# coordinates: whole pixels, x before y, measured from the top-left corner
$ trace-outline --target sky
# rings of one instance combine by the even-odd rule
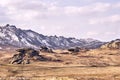
[[[120,38],[120,0],[0,0],[0,25],[10,24],[15,25],[19,28],[26,29],[30,29],[35,31],[41,34],[48,35],[53,35],[69,37],[74,37],[79,39],[82,38],[90,38],[97,39],[103,41],[108,41]]]

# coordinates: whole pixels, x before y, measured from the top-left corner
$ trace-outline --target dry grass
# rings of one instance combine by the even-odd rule
[[[120,50],[101,50],[97,49],[95,50],[91,50],[87,52],[83,53],[78,53],[77,55],[71,54],[59,54],[66,51],[60,50],[56,50],[56,52],[55,54],[51,53],[41,53],[41,55],[43,55],[52,59],[59,59],[63,61],[63,62],[46,61],[32,62],[31,64],[25,65],[18,65],[6,64],[8,58],[12,56],[10,55],[15,53],[14,51],[12,52],[0,51],[1,58],[0,73],[0,80],[2,79],[13,80],[120,80]],[[3,54],[4,52],[4,56]]]

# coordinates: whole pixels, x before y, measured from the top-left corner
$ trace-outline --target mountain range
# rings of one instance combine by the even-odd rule
[[[37,48],[37,49],[41,47],[42,46],[46,46],[50,48],[57,49],[65,49],[73,47],[77,47],[88,48],[92,49],[97,48],[106,43],[104,42],[102,42],[98,40],[90,39],[92,38],[85,39],[81,39],[71,38],[73,37],[68,38],[61,36],[48,36],[41,34],[38,33],[34,31],[30,30],[25,30],[18,28],[15,27],[17,26],[6,24],[8,25],[2,26],[0,26],[0,47],[3,48],[8,47],[6,48],[13,47],[19,48],[24,47],[28,47]]]

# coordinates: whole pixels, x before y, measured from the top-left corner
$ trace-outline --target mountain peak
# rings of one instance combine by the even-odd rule
[[[7,24],[3,27],[8,28],[16,28],[16,26],[14,25]]]
[[[16,30],[17,29],[15,25],[6,24],[5,26],[0,26],[1,29],[12,30]]]

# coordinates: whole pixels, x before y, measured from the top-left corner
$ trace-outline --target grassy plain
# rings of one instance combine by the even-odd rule
[[[12,55],[16,53],[15,51],[0,51],[0,80],[120,80],[120,50],[113,50],[103,49],[105,50],[99,49],[95,49],[97,50],[90,50],[86,52],[82,52],[76,53],[70,54],[72,53],[65,51],[67,50],[55,50],[56,53],[40,53],[40,54],[50,58],[53,59],[57,59],[61,60],[60,62],[48,61],[32,61],[31,64],[18,64],[20,65],[14,64],[9,64],[9,58],[13,56]]]

